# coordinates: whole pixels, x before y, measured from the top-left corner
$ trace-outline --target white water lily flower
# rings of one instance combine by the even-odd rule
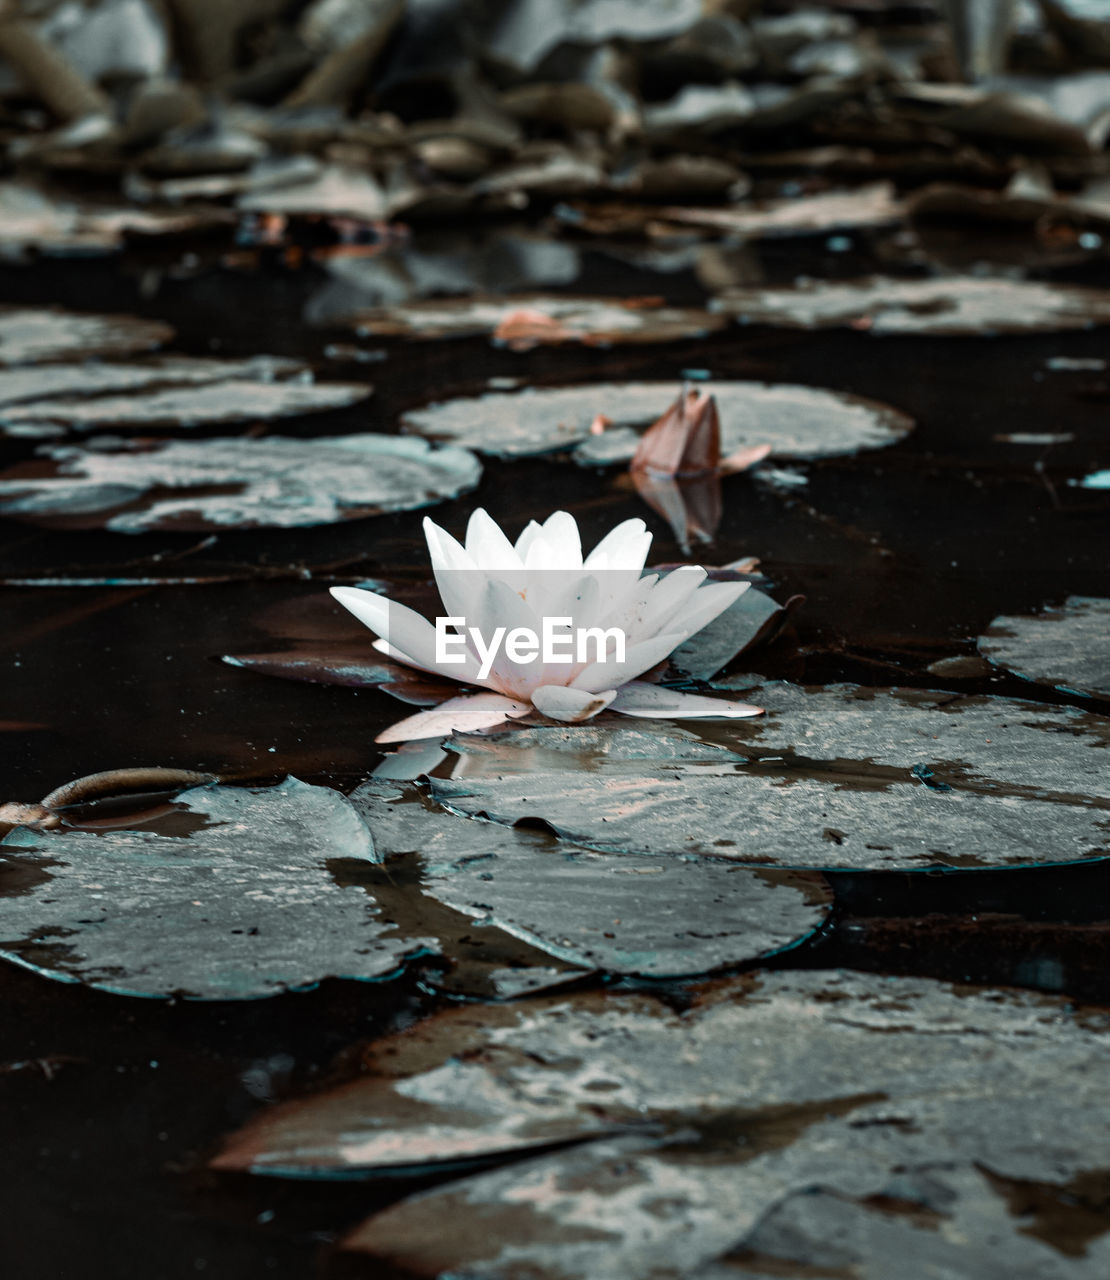
[[[484,509],[471,515],[464,545],[426,518],[424,529],[445,614],[434,625],[414,610],[363,588],[334,587],[330,593],[378,636],[376,649],[412,667],[486,691],[454,698],[402,721],[378,735],[377,742],[396,742],[488,728],[536,712],[563,722],[582,722],[606,709],[637,717],[740,717],[761,714],[757,706],[666,689],[638,679],[733,604],[749,587],[743,582],[707,583],[704,568],[685,565],[663,576],[643,571],[652,536],[641,519],[629,519],[612,530],[584,559],[576,520],[566,512],[555,512],[542,525],[532,521],[513,545]],[[547,628],[555,639],[547,651],[541,643]]]

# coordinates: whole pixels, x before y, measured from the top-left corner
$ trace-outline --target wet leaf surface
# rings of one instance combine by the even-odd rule
[[[597,346],[631,343],[658,343],[700,337],[723,328],[725,319],[700,309],[665,306],[657,299],[634,299],[539,295],[494,299],[473,298],[420,301],[399,306],[360,310],[342,319],[363,334],[427,340],[480,335],[496,336],[501,344],[513,350],[529,351],[532,347],[576,343]]]
[[[69,311],[58,308],[23,308],[10,307],[0,308],[0,366],[29,364],[66,359],[86,359],[108,355],[122,356],[157,348],[173,337],[173,329],[166,323],[125,315],[99,315]]]
[[[468,447],[499,457],[513,457],[573,448],[575,460],[585,465],[616,465],[631,461],[640,438],[637,430],[656,420],[675,396],[673,383],[603,383],[516,392],[497,392],[440,403],[406,412],[401,420],[406,431]],[[720,413],[722,453],[726,455],[762,444],[771,444],[773,457],[814,458],[891,445],[912,431],[912,420],[894,408],[857,397],[811,387],[724,381],[711,384]],[[591,434],[590,427],[600,412],[614,424],[598,434]]]
[[[931,1224],[931,1245],[909,1265],[916,1277],[937,1261],[962,1275],[998,1276],[1002,1262],[1052,1277],[1098,1276],[1110,1257],[1105,1221],[1028,1218],[1029,1206],[1097,1185],[1110,1160],[1106,1136],[1090,1119],[1106,1105],[1101,1059],[1109,1031],[1104,1015],[1047,998],[834,971],[814,974],[767,973],[709,985],[680,1013],[645,994],[556,997],[509,1006],[495,1016],[464,1009],[441,1015],[369,1050],[370,1076],[342,1093],[266,1114],[224,1148],[219,1167],[248,1168],[312,1143],[311,1110],[335,1127],[335,1109],[345,1105],[378,1151],[403,1138],[415,1161],[500,1153],[543,1138],[582,1144],[457,1182],[401,1202],[350,1233],[343,1246],[365,1257],[365,1272],[385,1264],[411,1275],[556,1276],[699,1276],[720,1258],[735,1261],[703,1274],[783,1274],[752,1263],[778,1254],[788,1268],[852,1265],[851,1245],[863,1250],[870,1276],[898,1237]],[[871,1237],[814,1231],[813,1222],[854,1216],[889,1234],[873,1252]]]
[[[686,857],[667,859],[598,853],[559,842],[544,834],[449,816],[387,783],[371,781],[350,797],[374,834],[376,848],[384,857],[413,853],[418,856],[423,893],[484,924],[491,924],[570,965],[614,973],[658,977],[690,976],[735,964],[791,946],[823,924],[832,898],[819,877],[742,868],[721,859]]]
[[[135,533],[156,529],[207,530],[253,527],[296,527],[327,524],[385,512],[422,507],[474,487],[482,471],[476,456],[460,448],[431,448],[423,442],[381,435],[364,434],[308,440],[285,438],[121,442],[95,439],[86,446],[43,446],[39,453],[53,465],[22,463],[0,475],[0,512],[24,519]]]
[[[801,601],[799,596],[787,602],[786,609],[762,591],[751,587],[725,612],[678,648],[669,660],[674,671],[697,680],[709,680],[742,653],[773,637],[785,622],[788,614]]]
[[[1110,323],[1110,290],[1036,281],[967,277],[912,280],[876,277],[852,282],[810,281],[787,288],[725,291],[717,299],[714,306],[744,323],[807,329],[851,327],[877,334],[987,335],[1066,331]]]
[[[421,941],[396,937],[364,890],[336,882],[331,863],[376,861],[372,837],[353,806],[339,793],[290,779],[274,788],[201,787],[180,794],[169,830],[15,830],[0,843],[0,954],[45,976],[128,995],[185,996],[202,999],[249,999],[312,985],[326,977],[385,978],[420,949]]]
[[[1071,597],[1060,608],[1046,610],[1035,617],[999,617],[994,619],[988,631],[978,642],[979,651],[993,663],[1035,682],[1097,698],[1110,698],[1110,601],[1101,598]]]
[[[237,361],[174,356],[139,362],[114,364],[88,361],[72,365],[45,365],[0,369],[0,432],[21,437],[57,433],[63,430],[126,429],[137,427],[191,427],[273,419],[346,407],[366,399],[373,391],[368,384],[315,383],[306,366],[296,361],[263,356]]]
[[[704,853],[756,864],[867,869],[1025,865],[1100,857],[1110,853],[1110,800],[1104,763],[1110,720],[1090,714],[1015,701],[912,690],[810,689],[736,680],[723,683],[767,709],[766,717],[736,725],[700,724],[698,736],[662,726],[625,729],[598,723],[586,729],[540,727],[483,740],[458,738],[451,745],[462,753],[451,778],[432,778],[432,794],[453,809],[508,822],[540,820],[558,834],[596,848],[651,853]]]

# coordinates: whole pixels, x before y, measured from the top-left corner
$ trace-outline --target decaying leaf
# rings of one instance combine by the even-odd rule
[[[379,513],[423,507],[474,487],[482,471],[475,455],[455,447],[433,448],[422,441],[371,434],[301,440],[281,437],[126,442],[94,439],[85,446],[43,446],[39,451],[42,461],[19,464],[0,474],[0,512],[23,519],[132,533],[159,528],[202,530],[249,527],[296,527],[333,523]]]
[[[1110,599],[1072,596],[1060,608],[1049,609],[1034,617],[997,617],[978,642],[979,651],[993,663],[1032,681],[1067,691],[1100,698],[1110,698]]]
[[[312,985],[326,977],[385,978],[429,940],[399,938],[363,889],[338,883],[328,866],[337,861],[376,862],[372,837],[355,808],[340,793],[289,779],[274,788],[198,787],[177,797],[178,825],[170,835],[154,830],[15,830],[0,843],[0,955],[44,975],[130,995],[182,995],[205,999],[247,999]],[[6,894],[6,877],[19,887]]]
[[[674,384],[663,382],[596,383],[492,393],[446,401],[406,412],[401,419],[406,431],[509,458],[573,448],[576,462],[601,466],[625,464],[634,458],[641,436],[635,428],[653,423],[673,398]],[[726,456],[770,443],[772,456],[783,458],[814,458],[895,444],[913,429],[910,418],[887,405],[838,392],[802,386],[723,381],[712,384],[721,422],[721,451]],[[599,433],[590,429],[600,411],[612,424]]]
[[[1048,998],[834,970],[759,974],[705,985],[681,1013],[647,993],[548,996],[496,1009],[449,1010],[369,1048],[366,1075],[343,1089],[272,1109],[229,1141],[215,1167],[312,1173],[327,1159],[338,1174],[356,1163],[419,1170],[452,1160],[507,1156],[545,1145],[558,1148],[400,1201],[356,1228],[342,1244],[371,1273],[384,1264],[414,1276],[462,1275],[619,1280],[631,1275],[703,1278],[820,1269],[873,1252],[872,1237],[815,1236],[813,1214],[852,1214],[874,1232],[894,1220],[931,1229],[920,1268],[908,1254],[896,1269],[924,1280],[934,1262],[957,1275],[993,1280],[1007,1267],[1052,1278],[1096,1280],[1110,1260],[1104,1221],[1084,1237],[1085,1250],[1061,1249],[1067,1228],[1047,1222],[1033,1233],[1016,1194],[1020,1185],[1062,1195],[1110,1163],[1110,1142],[1090,1119],[1108,1104],[1103,1059],[1110,1027],[1102,1012]]]

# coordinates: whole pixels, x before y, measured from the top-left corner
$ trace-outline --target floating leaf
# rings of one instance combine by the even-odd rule
[[[0,307],[0,366],[43,362],[62,359],[86,359],[97,356],[126,355],[156,348],[173,337],[173,330],[166,323],[125,315],[101,315],[71,312],[56,308],[34,308]]]
[[[133,533],[165,528],[203,530],[250,527],[297,527],[333,523],[380,513],[421,507],[473,488],[482,472],[477,457],[462,448],[432,448],[423,441],[371,434],[300,440],[282,437],[128,442],[92,440],[87,446],[44,446],[38,451],[54,468],[33,462],[20,464],[0,474],[0,512],[28,520]]]
[[[575,460],[588,465],[626,464],[634,456],[640,437],[637,429],[652,424],[674,399],[674,383],[600,383],[516,392],[496,392],[437,403],[403,414],[404,429],[429,438],[463,445],[497,457],[514,457],[573,448]],[[726,455],[768,443],[776,458],[810,458],[838,455],[895,444],[912,430],[912,420],[888,405],[838,392],[802,386],[728,381],[711,385],[721,420],[721,452]],[[601,410],[614,426],[592,435],[590,427]]]
[[[692,226],[736,234],[749,239],[828,234],[840,230],[851,230],[897,224],[905,217],[905,206],[896,198],[893,183],[880,182],[849,191],[835,191],[813,196],[792,198],[748,206],[742,205],[726,208],[665,207],[657,212],[660,218],[685,226]]]
[[[878,334],[984,335],[1008,333],[1069,331],[1110,323],[1110,290],[1028,280],[964,276],[909,280],[877,277],[848,282],[807,281],[787,288],[731,289],[717,296],[713,307],[745,323],[807,329],[850,327]]]
[[[425,340],[495,334],[507,322],[530,316],[530,326],[526,339],[514,331],[502,339],[509,345],[526,341],[531,345],[559,345],[572,342],[600,346],[625,343],[658,343],[700,337],[723,328],[726,320],[701,309],[664,306],[654,299],[597,298],[559,295],[529,297],[444,299],[412,302],[394,307],[374,308],[353,312],[341,320],[365,335],[396,336]]]
[[[647,993],[554,995],[493,1009],[450,1009],[369,1048],[364,1060],[368,1075],[342,1089],[269,1110],[232,1139],[215,1162],[217,1168],[314,1172],[329,1157],[337,1174],[359,1160],[423,1171],[437,1162],[503,1156],[538,1146],[576,1143],[400,1201],[356,1228],[340,1246],[364,1257],[367,1275],[384,1265],[407,1275],[617,1279],[635,1275],[696,1276],[722,1256],[736,1255],[742,1274],[786,1274],[785,1268],[739,1253],[754,1242],[803,1245],[808,1235],[776,1237],[767,1224],[795,1222],[821,1194],[879,1225],[900,1209],[904,1221],[935,1224],[920,1269],[908,1255],[895,1272],[923,1278],[937,1257],[952,1275],[992,1278],[1002,1260],[1017,1273],[1098,1280],[1110,1259],[1105,1220],[1061,1258],[1059,1226],[1034,1239],[1017,1197],[1020,1186],[1063,1195],[1110,1164],[1110,1138],[1090,1120],[1110,1103],[1104,1062],[1110,1031],[1105,1013],[1045,997],[947,986],[927,980],[833,971],[763,973],[705,985],[681,1013]],[[871,1250],[866,1236],[817,1241],[826,1250]]]
[[[0,429],[10,434],[26,435],[34,427],[92,430],[97,428],[186,427],[271,419],[344,407],[364,400],[373,392],[369,384],[312,382],[305,366],[296,361],[262,357],[236,361],[173,356],[141,363],[115,364],[87,362],[79,365],[19,367],[0,371]]]
[[[178,796],[178,835],[139,830],[35,832],[19,828],[0,842],[0,955],[46,976],[131,995],[166,996],[178,994],[207,999],[246,999],[312,985],[326,977],[384,978],[429,940],[399,937],[361,887],[340,885],[328,867],[333,860],[377,861],[371,836],[355,808],[338,792],[289,779],[274,788],[198,787]],[[4,891],[8,874],[18,887]]]
[[[979,638],[978,648],[991,662],[1014,672],[1023,678],[1071,692],[1102,698],[1110,698],[1110,599],[1072,596],[1058,609],[1050,609],[1035,617],[1002,616],[994,619],[985,635]]]
[[[653,41],[677,35],[696,22],[701,13],[700,0],[642,0],[634,5],[613,4],[610,0],[525,0],[508,8],[500,17],[490,36],[487,50],[490,56],[525,71],[533,69],[551,51],[561,44],[603,44],[611,40],[632,41]]]
[[[656,725],[651,732],[596,723],[587,730],[544,726],[479,740],[458,738],[450,745],[463,753],[451,778],[432,778],[432,795],[453,809],[502,821],[541,820],[559,835],[594,848],[647,853],[704,853],[756,864],[864,869],[1024,865],[1094,858],[1110,854],[1110,785],[1105,766],[1110,720],[1073,710],[989,697],[967,697],[917,690],[870,690],[841,685],[819,690],[774,683],[744,693],[768,711],[762,719],[700,726],[700,738]]]
[[[149,237],[199,231],[233,221],[233,215],[228,211],[212,207],[201,210],[162,209],[156,210],[59,199],[23,182],[0,182],[0,257],[22,261],[28,250],[47,255],[69,256],[113,253],[123,248],[129,236]]]
[[[822,880],[802,874],[744,868],[720,859],[693,857],[666,858],[600,853],[556,842],[546,834],[465,820],[424,807],[384,783],[372,781],[350,797],[373,832],[377,849],[384,855],[417,851],[424,893],[486,924],[492,924],[563,961],[587,969],[656,977],[688,976],[731,965],[789,947],[821,925],[829,911],[830,895]]]
[[[668,661],[675,671],[700,680],[709,680],[741,653],[773,637],[785,623],[788,614],[802,602],[802,597],[794,596],[782,607],[769,596],[754,587],[750,587],[732,606],[676,649]]]

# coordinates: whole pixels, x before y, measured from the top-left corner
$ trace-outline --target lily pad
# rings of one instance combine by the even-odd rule
[[[733,234],[750,239],[829,234],[834,232],[892,225],[901,222],[905,216],[905,205],[897,198],[892,182],[879,182],[855,190],[826,192],[816,195],[724,208],[664,207],[657,216],[670,222]]]
[[[18,367],[0,371],[0,429],[8,434],[55,433],[58,429],[89,430],[97,428],[186,427],[278,418],[344,407],[366,399],[374,389],[367,384],[315,383],[306,367],[296,361],[263,356],[244,360],[220,360],[173,356],[137,363],[86,362],[75,365]]]
[[[1110,698],[1110,599],[1090,597],[1069,597],[1061,608],[1048,610],[1035,617],[1001,616],[993,620],[987,633],[978,640],[979,651],[993,663],[1014,672],[1023,678],[1069,692],[1101,698]]]
[[[365,335],[402,337],[423,340],[491,335],[512,349],[525,350],[533,346],[578,343],[600,346],[627,343],[660,343],[700,337],[725,327],[726,319],[698,308],[660,306],[657,300],[542,295],[509,297],[426,300],[353,312],[342,320]]]
[[[768,595],[752,586],[722,614],[676,649],[670,658],[670,665],[677,672],[699,680],[708,680],[724,669],[739,654],[774,637],[785,623],[788,615],[804,599],[799,596],[793,597],[783,607]]]
[[[693,976],[790,947],[823,924],[832,898],[822,879],[797,873],[743,868],[726,860],[692,856],[671,859],[601,853],[560,843],[547,834],[459,818],[421,804],[409,793],[383,782],[370,782],[350,797],[374,834],[375,844],[381,855],[418,854],[423,892],[459,912],[497,927],[566,962],[582,968],[653,977]]]
[[[432,794],[452,809],[505,822],[542,821],[559,835],[597,849],[657,854],[688,852],[727,857],[751,864],[863,869],[1028,865],[1110,855],[1110,783],[1105,766],[1110,719],[1072,710],[991,697],[968,697],[918,690],[874,690],[846,686],[812,689],[773,683],[744,694],[768,710],[762,719],[700,726],[700,737],[657,725],[649,732],[597,722],[583,730],[544,726],[480,739],[458,737],[449,745],[461,753],[452,778],[431,778]]]
[[[476,456],[458,447],[433,448],[422,441],[373,434],[307,439],[281,437],[127,442],[94,439],[86,446],[45,445],[38,452],[44,462],[22,463],[0,474],[0,512],[28,520],[133,533],[155,529],[210,530],[251,527],[298,527],[334,523],[380,513],[423,507],[475,487],[482,471]]]
[[[328,866],[334,860],[377,861],[372,838],[356,809],[340,793],[291,779],[274,788],[197,787],[177,797],[179,835],[137,830],[39,832],[20,827],[0,842],[0,956],[46,976],[130,995],[233,999],[255,998],[315,984],[326,977],[385,978],[428,940],[399,938],[363,889],[338,883]]]
[[[1031,1233],[1011,1190],[1019,1185],[1064,1189],[1110,1164],[1110,1137],[1090,1120],[1110,1103],[1104,1060],[1110,1035],[1107,1015],[1049,998],[902,978],[834,971],[762,973],[705,985],[681,1013],[647,993],[556,995],[493,1009],[456,1008],[368,1048],[362,1078],[337,1090],[269,1110],[231,1139],[214,1163],[218,1169],[315,1173],[328,1158],[339,1176],[354,1160],[424,1171],[438,1162],[498,1158],[560,1143],[563,1147],[402,1200],[357,1227],[340,1246],[364,1257],[368,1275],[383,1264],[409,1275],[622,1279],[630,1275],[691,1276],[744,1249],[776,1247],[768,1222],[788,1220],[816,1191],[853,1205],[930,1219],[950,1274],[996,1280],[998,1259],[1047,1277],[1101,1277],[1110,1259],[1105,1218],[1089,1236],[1082,1255]],[[738,1273],[785,1274],[785,1270],[743,1265]]]
[[[71,312],[58,308],[0,307],[0,366],[44,362],[63,359],[85,359],[99,356],[125,355],[155,349],[173,337],[173,329],[165,323],[127,315],[101,315]]]
[[[664,382],[599,383],[511,392],[496,392],[437,403],[404,413],[401,424],[408,432],[472,448],[496,457],[516,457],[572,448],[576,462],[597,466],[625,464],[634,456],[640,432],[656,420],[674,398],[675,384]],[[838,392],[805,386],[729,381],[712,383],[721,422],[722,455],[769,443],[776,458],[811,458],[847,454],[897,443],[913,429],[912,420],[891,406]],[[602,413],[614,424],[599,434],[591,434],[591,424]]]
[[[343,408],[366,399],[372,392],[370,385],[351,383],[317,383],[299,378],[278,380],[268,375],[265,361],[258,365],[264,376],[253,376],[249,362],[229,362],[224,372],[194,370],[184,360],[182,369],[175,362],[149,372],[147,388],[142,386],[143,375],[137,367],[130,376],[137,385],[130,393],[91,395],[94,385],[72,389],[68,395],[45,397],[0,408],[0,421],[7,430],[20,430],[36,423],[83,431],[106,428],[123,429],[138,427],[193,427],[272,419]],[[104,365],[97,370],[104,384],[111,378]],[[218,362],[201,361],[204,366]],[[94,383],[95,373],[86,382]]]
[[[1028,280],[961,276],[911,280],[877,277],[848,282],[808,281],[782,289],[729,289],[714,299],[713,309],[736,317],[742,323],[806,329],[849,327],[877,334],[986,335],[1066,331],[1110,324],[1110,290]]]

